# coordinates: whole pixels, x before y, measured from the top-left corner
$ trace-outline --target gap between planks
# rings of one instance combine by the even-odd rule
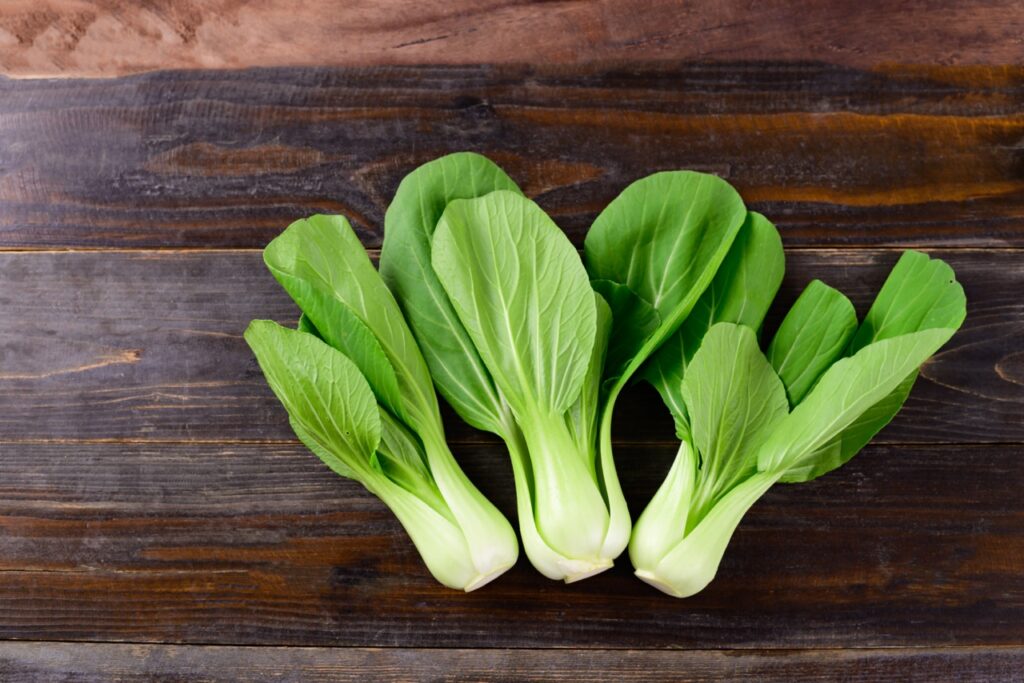
[[[249,642],[240,644],[204,641],[119,640],[101,639],[24,639],[0,637],[0,644],[40,644],[153,646],[258,650],[353,651],[370,651],[497,652],[508,651],[531,652],[562,652],[585,651],[589,653],[614,652],[743,653],[764,652],[779,655],[810,653],[820,654],[857,652],[862,653],[874,652],[885,653],[941,651],[946,652],[961,652],[1012,651],[1024,648],[1024,641],[981,645],[929,645],[869,646],[853,645],[841,647],[744,647],[704,648],[669,647],[657,648],[600,646],[596,647],[583,646],[519,647],[513,646],[493,647],[489,646],[473,647],[379,645],[371,646],[325,645],[310,646],[292,645],[255,645]]]

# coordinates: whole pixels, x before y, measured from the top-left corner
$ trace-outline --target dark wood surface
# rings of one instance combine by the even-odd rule
[[[1,606],[0,637],[51,640],[114,640],[191,643],[417,647],[746,648],[999,646],[1018,644],[1024,613],[1022,462],[1024,446],[871,446],[838,473],[807,484],[774,488],[745,516],[713,585],[688,601],[670,600],[634,578],[624,557],[612,571],[570,587],[543,579],[524,561],[487,589],[466,595],[436,585],[388,510],[357,484],[336,477],[298,444],[124,443],[23,443],[8,446],[0,468]],[[628,501],[636,513],[653,493],[675,453],[674,445],[620,445],[616,452]],[[452,447],[468,473],[507,515],[515,512],[507,455],[490,444],[460,444]]]
[[[645,683],[677,682],[684,671],[687,679],[695,682],[780,680],[797,683],[836,680],[867,683],[921,681],[969,680],[956,675],[968,671],[970,681],[1021,681],[1014,671],[1024,657],[1024,648],[948,648],[938,653],[911,649],[832,650],[759,652],[753,651],[706,651],[590,650],[584,659],[566,650],[452,649],[351,649],[129,645],[75,645],[0,643],[0,674],[6,683],[31,683],[38,680],[87,682],[102,681],[179,683],[182,670],[194,673],[189,681],[225,683],[266,678],[280,683],[449,680],[454,681],[494,680],[515,683],[525,680],[553,683],[580,680],[604,682],[635,681]],[[72,678],[64,675],[70,669],[79,672]]]
[[[470,148],[493,156],[579,241],[596,212],[631,181],[652,171],[683,167],[715,172],[737,185],[751,205],[777,222],[788,246],[1024,246],[1024,67],[892,68],[864,71],[821,64],[772,62],[618,67],[494,67],[303,69],[160,73],[113,80],[0,81],[0,128],[9,144],[0,149],[0,247],[260,247],[298,215],[338,211],[348,216],[369,247],[380,246],[383,212],[401,177],[416,165],[444,153]]]
[[[594,66],[473,66],[170,72],[101,80],[0,80],[0,680],[497,679],[1020,680],[1024,664],[1024,222],[1024,72],[1017,66],[850,67],[819,63],[737,62]],[[291,219],[313,211],[346,212],[374,254],[384,208],[401,175],[435,154],[468,147],[494,156],[578,243],[595,212],[630,180],[662,168],[689,167],[721,173],[779,225],[789,251],[779,311],[815,276],[849,293],[862,313],[903,246],[918,246],[952,264],[969,295],[966,325],[925,369],[905,409],[866,451],[836,473],[805,485],[776,487],[744,518],[712,587],[686,601],[671,600],[634,580],[624,558],[613,571],[569,587],[542,579],[524,561],[499,581],[466,596],[433,583],[388,510],[358,486],[333,475],[297,444],[240,336],[251,317],[293,321],[297,311],[263,270],[258,249]],[[638,512],[657,485],[673,454],[671,422],[652,391],[640,386],[626,395],[615,430],[619,466],[631,507]],[[495,439],[464,427],[448,414],[449,438],[471,477],[510,515],[513,507],[507,457]]]

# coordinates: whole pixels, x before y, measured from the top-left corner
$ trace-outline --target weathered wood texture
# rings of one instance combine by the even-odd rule
[[[0,639],[189,643],[194,646],[0,643],[1,680],[476,679],[673,679],[1020,680],[1024,615],[1024,258],[1024,8],[1010,2],[927,3],[909,12],[875,3],[817,5],[630,3],[485,3],[473,9],[429,2],[398,13],[391,3],[334,7],[261,4],[262,16],[240,2],[17,1],[0,9],[0,72],[105,75],[159,67],[304,63],[313,52],[319,64],[545,59],[565,66],[294,68],[156,73],[105,80],[0,80],[0,363]],[[720,173],[779,225],[789,250],[783,306],[814,276],[849,292],[862,314],[903,246],[920,246],[951,263],[968,292],[969,314],[964,328],[926,368],[906,408],[877,441],[842,470],[807,485],[775,488],[746,516],[709,590],[685,601],[670,600],[632,578],[626,559],[606,574],[570,587],[543,580],[525,562],[484,590],[465,596],[436,585],[387,508],[355,484],[335,476],[297,444],[240,335],[255,316],[293,322],[297,311],[266,273],[257,251],[290,220],[314,211],[346,213],[371,249],[380,245],[383,212],[400,178],[420,162],[460,148],[482,151],[504,165],[578,243],[596,212],[628,182],[659,169],[688,167]],[[620,473],[634,513],[653,493],[674,452],[671,424],[653,391],[640,386],[625,397],[616,429]],[[506,455],[499,444],[447,415],[452,446],[471,477],[510,516],[514,510]],[[577,65],[591,59],[698,58],[702,63]],[[345,646],[341,649],[202,647],[206,644]]]
[[[1019,63],[1024,52],[1024,10],[1014,0],[981,0],[896,4],[877,0],[870,2],[793,3],[777,0],[758,2],[700,0],[696,2],[617,0],[551,2],[457,1],[338,3],[327,0],[243,2],[236,0],[152,0],[143,4],[124,0],[8,0],[0,13],[0,72],[19,75],[108,76],[153,69],[180,68],[234,68],[257,65],[450,64],[513,62],[579,63],[611,59],[674,59],[705,60],[822,59],[861,66],[889,63]]]
[[[1024,648],[948,648],[931,652],[914,649],[830,650],[761,653],[754,651],[655,652],[638,650],[567,651],[488,649],[484,650],[271,648],[171,646],[105,644],[4,643],[0,645],[0,674],[6,683],[27,683],[44,680],[54,683],[84,683],[116,681],[236,683],[240,681],[273,681],[281,683],[389,681],[510,681],[562,682],[575,680],[620,682],[741,681],[796,683],[839,680],[853,683],[962,681],[974,683],[1020,681],[1024,662]]]
[[[745,517],[710,588],[687,601],[672,600],[633,578],[625,557],[609,572],[570,587],[542,578],[525,561],[485,589],[466,595],[442,587],[430,577],[391,512],[356,483],[339,478],[299,445],[217,444],[4,444],[0,467],[0,637],[242,644],[476,647],[755,648],[992,645],[1019,644],[1024,617],[1023,450],[1020,446],[871,446],[841,470],[806,485],[774,487]],[[627,498],[635,513],[648,500],[669,466],[674,446],[620,446],[617,453]],[[508,516],[514,513],[508,456],[491,445],[462,445],[453,449],[468,473]]]
[[[261,247],[294,218],[313,212],[342,212],[351,219],[369,247],[380,245],[383,212],[400,178],[418,164],[446,152],[468,149],[484,152],[506,167],[578,243],[595,214],[631,180],[668,167],[710,170],[730,179],[752,205],[778,223],[788,246],[912,245],[1024,246],[1024,67],[919,67],[863,71],[824,65],[775,62],[574,68],[478,67],[253,70],[238,72],[172,72],[110,80],[0,81],[0,248],[86,246],[183,247]]]
[[[292,440],[284,411],[272,395],[240,334],[252,318],[267,317],[294,324],[298,311],[264,268],[259,252],[46,252],[0,253],[0,440],[81,439],[185,440]],[[963,329],[926,367],[904,410],[880,437],[885,442],[921,443],[1024,442],[1024,354],[1020,341],[1024,336],[1024,252],[1016,250],[932,250],[932,254],[948,260],[965,286],[970,311]],[[788,275],[778,301],[783,311],[812,277],[819,277],[848,293],[863,314],[899,254],[892,250],[801,250],[788,252]],[[641,388],[622,401],[617,437],[628,442],[672,442],[671,421],[652,390]],[[450,439],[461,442],[489,440],[453,418],[448,422]]]

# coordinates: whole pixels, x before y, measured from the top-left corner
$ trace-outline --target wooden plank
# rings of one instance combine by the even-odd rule
[[[795,683],[828,680],[885,682],[953,680],[971,682],[1019,680],[1024,664],[1024,647],[980,648],[760,651],[689,651],[597,650],[584,653],[558,650],[450,649],[249,648],[245,647],[43,643],[0,643],[0,675],[9,683],[68,680],[85,683],[115,680],[120,682],[200,680],[209,683],[247,681],[303,682],[430,681],[641,681],[647,683],[686,681],[775,681]]]
[[[890,63],[1020,63],[1024,14],[1013,0],[977,0],[910,7],[879,3],[840,2],[799,4],[775,0],[756,3],[699,1],[682,4],[664,0],[642,3],[609,1],[556,3],[487,1],[338,3],[316,0],[296,4],[280,0],[253,4],[231,0],[90,3],[71,0],[8,0],[0,17],[0,71],[21,75],[113,75],[157,68],[233,68],[257,65],[522,62],[582,63],[605,59],[691,59],[710,60],[819,59],[863,66]]]
[[[839,471],[805,485],[774,487],[747,515],[733,539],[715,582],[704,592],[683,602],[663,595],[632,577],[626,557],[607,573],[570,586],[543,579],[524,560],[501,579],[469,595],[445,589],[431,579],[396,521],[382,504],[356,484],[336,476],[300,446],[185,444],[4,444],[0,466],[0,638],[63,640],[118,640],[190,643],[466,647],[762,648],[1020,645],[1024,615],[1024,504],[1022,446],[872,446]],[[617,451],[625,492],[634,514],[642,508],[666,472],[675,450],[673,446],[630,446]],[[507,456],[498,446],[457,446],[454,451],[470,476],[511,519],[515,504]]]
[[[293,324],[298,312],[266,271],[258,252],[127,252],[0,253],[0,441],[34,439],[257,440],[294,440],[283,411],[271,393],[240,334],[251,319],[265,317]],[[1024,358],[1019,341],[1024,333],[1024,311],[1019,293],[1024,289],[1024,261],[1019,250],[933,250],[954,267],[967,292],[970,313],[964,328],[926,368],[903,412],[880,438],[887,442],[1024,442]],[[811,278],[820,277],[849,294],[863,314],[898,254],[892,251],[802,250],[788,252],[788,275],[778,302],[782,311]],[[672,423],[653,390],[640,386],[620,402],[616,439],[628,442],[673,441]],[[460,442],[490,440],[449,415],[449,439]]]
[[[777,221],[789,246],[908,245],[1011,246],[1024,244],[1024,184],[1019,141],[1024,137],[1024,67],[891,67],[869,71],[822,65],[773,62],[612,67],[429,67],[171,72],[109,80],[0,81],[0,247],[132,246],[141,247],[260,247],[293,219],[314,212],[346,213],[371,248],[380,244],[384,210],[400,178],[419,164],[447,152],[469,149],[484,152],[505,166],[578,243],[597,212],[631,181],[660,169],[689,168],[716,172],[734,183],[754,207]]]

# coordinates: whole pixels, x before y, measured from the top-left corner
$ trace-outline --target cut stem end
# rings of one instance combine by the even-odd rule
[[[663,581],[655,574],[646,570],[636,570],[635,575],[646,583],[671,596],[677,598],[690,597],[681,593],[671,586]]]
[[[466,593],[473,591],[482,587],[500,576],[513,566],[515,563],[499,567],[487,573],[481,574],[476,577],[466,585],[463,589]]]
[[[568,575],[564,578],[564,582],[568,584],[576,582],[593,576],[603,572],[609,569],[613,566],[613,561],[606,560],[601,562],[593,564],[579,572]]]

